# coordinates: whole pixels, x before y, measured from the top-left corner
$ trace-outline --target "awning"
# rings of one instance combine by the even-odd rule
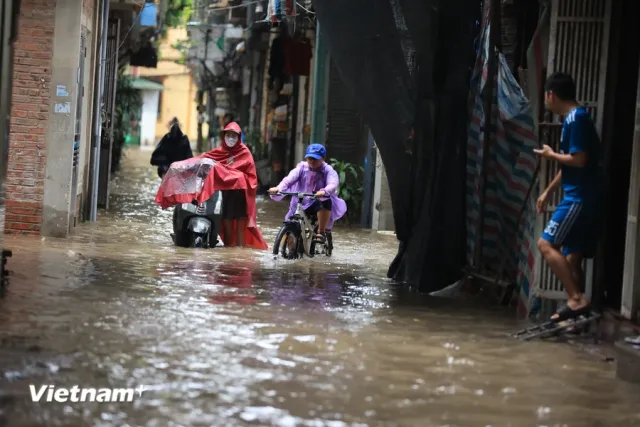
[[[131,78],[130,81],[131,86],[133,89],[144,90],[148,90],[153,91],[151,90],[161,91],[165,89],[163,85],[153,81],[141,78]]]

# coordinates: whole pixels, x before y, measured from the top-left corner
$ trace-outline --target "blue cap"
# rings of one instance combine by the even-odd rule
[[[305,157],[306,158],[310,157],[316,159],[321,159],[325,157],[326,157],[326,151],[325,147],[321,144],[312,144],[308,146],[306,150]]]

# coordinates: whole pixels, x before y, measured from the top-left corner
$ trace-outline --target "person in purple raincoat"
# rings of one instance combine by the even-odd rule
[[[324,242],[328,233],[330,234],[334,222],[339,219],[347,212],[346,202],[337,196],[337,192],[339,184],[339,177],[337,173],[330,165],[325,162],[326,150],[322,144],[311,144],[307,149],[305,155],[305,161],[301,162],[275,187],[268,190],[273,200],[282,200],[283,196],[276,196],[277,191],[314,193],[318,199],[308,197],[303,199],[303,208],[307,215],[314,214],[318,216],[318,232],[314,240]],[[294,196],[291,200],[290,208],[285,218],[286,221],[294,214],[297,208],[298,200]]]

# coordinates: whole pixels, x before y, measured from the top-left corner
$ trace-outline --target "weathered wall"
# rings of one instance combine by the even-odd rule
[[[96,2],[96,0],[83,0],[83,14],[86,19],[90,22],[92,21],[93,17],[94,9],[94,5]],[[90,26],[86,25],[84,25],[88,27]]]
[[[50,96],[49,90],[53,50],[54,20],[56,0],[21,0],[18,38],[15,47],[15,57],[13,75],[13,91],[8,170],[7,174],[5,231],[9,233],[39,234],[42,211],[46,157],[46,137],[48,126],[48,115]]]
[[[76,205],[72,181],[74,144],[76,140],[76,117],[83,123],[87,119],[80,114],[78,99],[81,88],[78,81],[80,61],[84,59],[81,47],[82,0],[57,0],[55,22],[52,68],[51,98],[49,109],[49,127],[47,135],[47,151],[44,200],[41,229],[42,236],[66,238],[74,225],[73,217],[70,213]],[[61,87],[60,91],[55,89]]]
[[[72,82],[75,78],[78,61],[81,55],[78,47],[81,31],[86,35],[89,48],[85,64],[85,84],[93,72],[93,54],[91,33],[97,0],[22,0],[14,63],[9,158],[7,172],[5,232],[37,235],[48,234],[43,227],[43,212],[46,214],[45,181],[66,181],[66,176],[72,172],[66,170],[67,157],[61,153],[72,150],[52,143],[52,136],[59,136],[61,125],[52,123],[52,118],[61,119],[60,114],[55,115],[52,96],[56,95],[55,84],[63,84],[74,92],[59,101],[71,101],[72,114],[66,116],[67,126],[73,134],[77,89]],[[91,91],[84,98],[82,144],[86,149],[85,129],[89,129]],[[69,199],[69,195],[53,191],[49,205],[55,205],[58,211],[62,201]],[[61,15],[61,11],[71,10],[80,12],[82,6],[81,19]],[[69,75],[54,82],[52,77],[61,70],[69,71]],[[49,170],[46,161],[52,155],[65,159],[64,163],[49,159]],[[60,219],[65,216],[61,209],[59,217],[52,221],[66,228]],[[81,175],[78,193],[84,188]],[[58,46],[57,59],[54,59],[54,46]],[[55,235],[64,236],[62,232],[56,231]],[[73,135],[65,139],[73,142]]]

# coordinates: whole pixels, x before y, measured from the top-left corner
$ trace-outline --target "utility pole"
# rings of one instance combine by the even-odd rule
[[[215,104],[215,81],[211,81],[211,74],[212,70],[207,69],[206,75],[209,80],[207,86],[208,90],[207,97],[208,95],[207,102],[208,130],[208,134],[206,139],[208,146],[207,150],[213,148],[212,138],[215,134],[216,126],[216,121],[217,123],[215,112],[216,107]],[[211,37],[211,27],[207,31],[207,36],[206,40],[207,46],[210,41]],[[206,63],[206,55],[205,57],[205,65]]]
[[[198,89],[197,98],[199,117],[197,128],[197,151],[201,153],[208,151],[205,145],[205,140],[203,134],[202,126],[204,121],[204,111],[205,113],[203,102],[205,89],[207,85]],[[203,67],[207,67],[208,46],[210,37],[211,29],[207,28],[205,35],[205,47]],[[202,74],[205,76],[207,75],[206,71]]]

